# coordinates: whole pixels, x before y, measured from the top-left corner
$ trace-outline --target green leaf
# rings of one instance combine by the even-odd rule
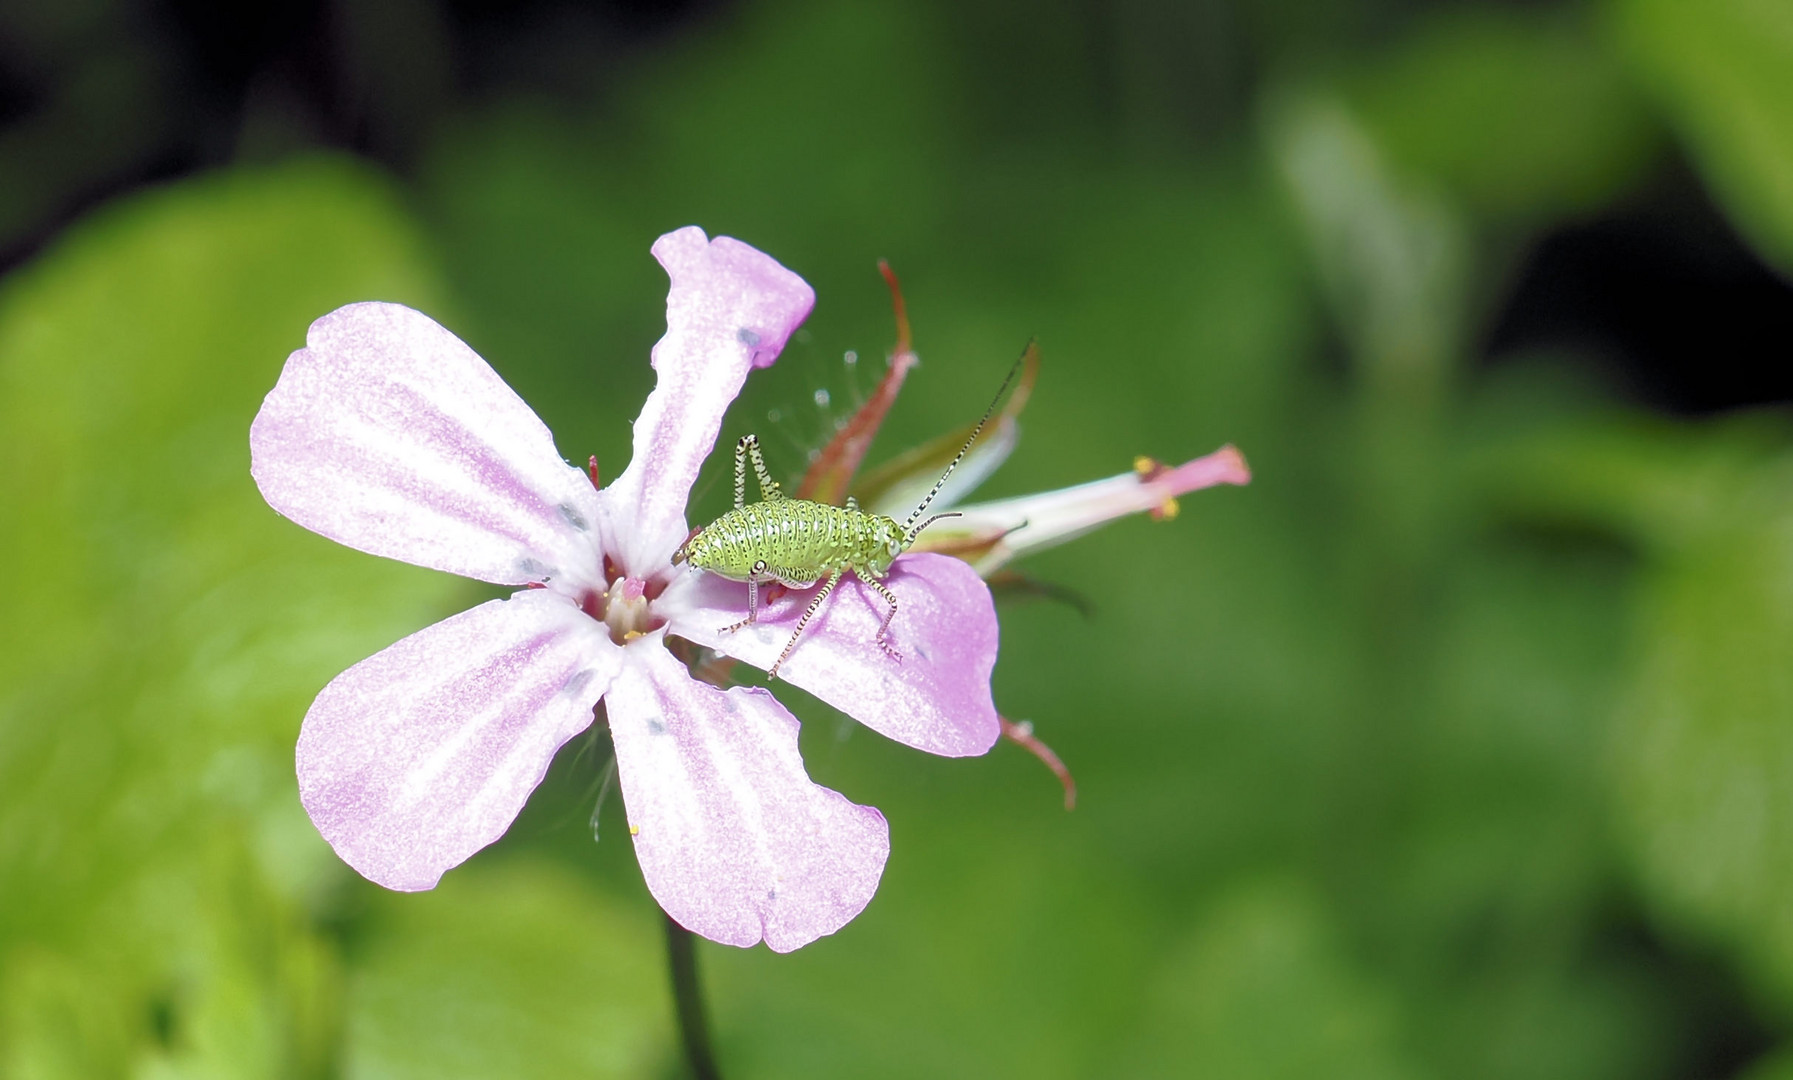
[[[1350,1080],[1394,1080],[1425,1075],[1402,1053],[1398,1010],[1391,994],[1352,966],[1319,898],[1299,885],[1279,881],[1243,884],[1206,910],[1186,936],[1168,946],[1148,998],[1135,1048],[1136,1062],[1122,1074],[1137,1077],[1223,1076],[1240,1080],[1294,1080],[1319,1076]]]
[[[1510,9],[1455,7],[1424,21],[1393,50],[1379,56],[1343,86],[1369,132],[1398,169],[1440,185],[1468,210],[1510,218],[1538,218],[1591,208],[1612,197],[1650,161],[1657,139],[1646,108],[1626,81],[1621,66],[1597,40],[1566,19]]]
[[[1793,651],[1793,507],[1785,494],[1793,488],[1793,454],[1759,465],[1740,497],[1715,512],[1707,531],[1652,568],[1644,589],[1635,655],[1614,734],[1614,761],[1623,824],[1644,883],[1656,908],[1674,924],[1727,945],[1757,987],[1775,999],[1780,1016],[1793,1016],[1793,911],[1785,901],[1793,892]]]
[[[1616,6],[1615,32],[1643,81],[1656,93],[1720,203],[1766,259],[1793,274],[1793,105],[1793,7],[1782,0],[1625,0]]]
[[[309,698],[340,669],[443,613],[457,588],[452,579],[347,551],[282,519],[262,502],[248,474],[248,423],[311,320],[345,302],[376,297],[440,308],[440,290],[418,234],[386,180],[344,160],[317,160],[270,170],[220,173],[104,208],[0,287],[0,505],[7,507],[0,557],[14,573],[0,600],[0,874],[0,1041],[18,1064],[64,1061],[72,1075],[101,1075],[142,1059],[219,1075],[309,1075],[327,1071],[334,1044],[335,960],[308,913],[343,871],[298,807],[292,745]]]
[[[1695,425],[1617,418],[1575,423],[1532,436],[1491,456],[1485,467],[1510,515],[1561,534],[1594,533],[1616,538],[1640,556],[1627,655],[1622,659],[1606,763],[1620,832],[1651,909],[1672,932],[1728,948],[1756,989],[1783,1015],[1793,1015],[1793,917],[1785,903],[1793,884],[1793,682],[1793,487],[1793,432],[1784,416],[1764,412]]]
[[[550,865],[528,863],[467,868],[449,876],[434,892],[417,895],[381,894],[370,922],[370,948],[358,964],[347,1034],[345,1074],[350,1080],[377,1077],[387,1080],[485,1080],[492,1077],[630,1077],[657,1075],[672,1053],[670,991],[664,979],[662,929],[650,905],[618,903]]]
[[[1290,91],[1273,100],[1265,115],[1271,149],[1311,243],[1316,266],[1363,375],[1371,385],[1397,388],[1403,393],[1428,396],[1457,352],[1461,336],[1467,230],[1452,206],[1394,169],[1351,109],[1331,97]]]

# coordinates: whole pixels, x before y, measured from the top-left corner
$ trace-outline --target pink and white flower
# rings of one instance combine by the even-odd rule
[[[632,462],[602,491],[560,456],[546,427],[481,358],[425,315],[395,304],[357,303],[320,318],[288,362],[251,428],[252,472],[267,502],[300,525],[360,550],[523,590],[426,628],[340,674],[307,711],[296,751],[301,799],[319,830],[349,865],[389,889],[421,890],[505,832],[560,746],[592,723],[595,703],[604,699],[632,838],[651,894],[680,925],[719,942],[789,951],[840,928],[870,902],[889,852],[883,816],[809,780],[798,752],[798,721],[764,689],[721,689],[695,679],[665,645],[672,634],[762,667],[774,660],[803,603],[773,606],[754,628],[720,635],[746,609],[745,587],[670,564],[688,529],[684,513],[689,490],[749,369],[770,365],[814,304],[810,286],[768,256],[735,240],[688,227],[659,238],[652,251],[670,276],[666,333],[651,353],[658,380],[634,427]],[[780,670],[781,676],[897,741],[947,757],[985,753],[1001,731],[988,684],[997,649],[997,624],[988,588],[967,563],[937,553],[902,556],[886,583],[901,603],[892,634],[904,660],[895,661],[875,642],[884,602],[848,576]]]

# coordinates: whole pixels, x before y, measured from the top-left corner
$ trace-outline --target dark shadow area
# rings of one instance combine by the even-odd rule
[[[355,151],[403,174],[442,115],[500,92],[589,96],[631,56],[726,8],[726,0],[495,0],[356,2],[352,0],[276,0],[256,5],[203,0],[95,0],[85,4],[0,6],[0,273],[17,265],[85,211],[125,191],[237,160],[270,160],[314,146]]]
[[[1793,285],[1770,269],[1738,238],[1687,168],[1677,165],[1639,199],[1616,214],[1554,231],[1537,243],[1517,273],[1509,298],[1494,320],[1480,354],[1493,360],[1519,351],[1571,351],[1585,357],[1622,392],[1652,406],[1681,414],[1700,414],[1747,406],[1793,401]]]
[[[1777,1035],[1761,1020],[1735,970],[1726,959],[1695,947],[1692,943],[1668,940],[1629,899],[1618,899],[1618,907],[1604,923],[1604,933],[1592,943],[1595,953],[1624,967],[1648,972],[1657,992],[1665,998],[1666,1012],[1678,1019],[1676,1054],[1663,1073],[1679,1080],[1724,1080],[1741,1075],[1775,1048]]]

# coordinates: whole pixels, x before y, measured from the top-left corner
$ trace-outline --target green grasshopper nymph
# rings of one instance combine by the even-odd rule
[[[804,588],[826,578],[767,674],[773,679],[800,639],[805,628],[845,574],[850,571],[889,605],[875,640],[894,660],[902,657],[889,642],[889,629],[898,609],[897,598],[883,582],[896,558],[909,549],[927,525],[958,513],[948,512],[920,519],[976,441],[1034,345],[1030,344],[1008,373],[991,405],[928,493],[903,524],[885,516],[862,511],[850,495],[844,507],[786,496],[766,469],[756,434],[743,435],[735,447],[734,508],[707,526],[695,531],[673,555],[673,564],[684,563],[749,585],[747,618],[720,630],[729,634],[758,621],[760,584],[764,583]],[[745,502],[746,464],[751,460],[762,500],[750,505]]]

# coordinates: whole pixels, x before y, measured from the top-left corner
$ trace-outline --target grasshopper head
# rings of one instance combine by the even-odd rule
[[[881,578],[887,574],[896,558],[909,548],[910,542],[900,525],[892,519],[881,516],[875,519],[876,524],[865,553],[867,569],[875,576]]]

